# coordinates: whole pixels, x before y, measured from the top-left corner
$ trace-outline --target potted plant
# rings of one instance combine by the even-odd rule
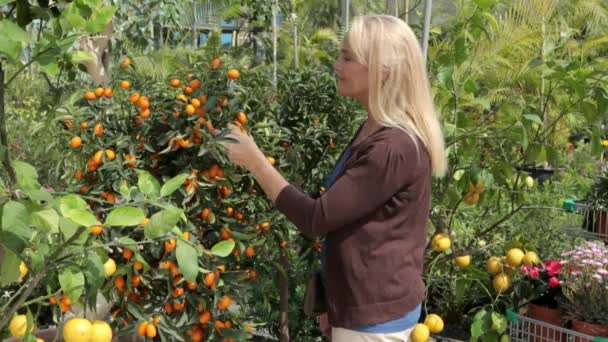
[[[516,307],[521,307],[526,306],[527,310],[527,316],[533,319],[547,323],[556,326],[553,330],[530,322],[526,328],[529,332],[534,333],[535,341],[544,341],[548,338],[558,338],[560,341],[562,333],[557,327],[564,327],[562,315],[559,309],[559,300],[562,295],[561,290],[559,277],[562,270],[562,263],[557,260],[550,260],[538,265],[525,265],[520,268],[520,277],[515,286],[515,290],[514,303]]]
[[[584,214],[584,220],[583,225],[587,230],[592,232],[605,241],[608,241],[608,162],[604,162],[597,165],[598,169],[593,181],[593,183],[589,193],[585,201],[589,209]]]
[[[561,275],[561,283],[562,291],[566,299],[561,305],[566,317],[573,320],[573,330],[595,336],[608,337],[608,285],[608,247],[592,242],[586,242],[586,244],[577,247],[570,251],[563,253],[563,269]]]

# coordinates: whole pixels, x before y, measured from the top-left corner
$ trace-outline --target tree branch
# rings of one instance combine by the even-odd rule
[[[6,127],[5,108],[5,99],[4,97],[5,93],[4,72],[3,65],[0,60],[0,143],[5,149],[4,154],[2,159],[2,163],[7,171],[9,179],[9,183],[7,184],[8,192],[11,193],[12,191],[12,187],[17,183],[15,170],[14,170],[10,159],[10,155],[8,141],[8,135]]]

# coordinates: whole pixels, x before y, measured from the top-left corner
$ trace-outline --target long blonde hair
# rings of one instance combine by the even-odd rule
[[[443,136],[438,115],[435,111],[421,49],[416,36],[407,24],[396,17],[385,15],[370,15],[355,18],[346,37],[347,42],[359,63],[366,65],[369,71],[369,111],[373,120],[384,126],[401,128],[411,135],[418,137],[430,155],[432,174],[437,177],[441,177],[446,173],[447,163]]]

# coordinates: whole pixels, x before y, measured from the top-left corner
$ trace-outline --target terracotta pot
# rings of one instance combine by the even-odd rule
[[[608,325],[595,324],[582,321],[575,320],[573,323],[572,329],[577,332],[583,333],[591,336],[598,337],[608,337]],[[577,337],[574,342],[592,342],[592,340],[584,338]]]
[[[594,233],[598,235],[600,239],[605,240],[603,241],[608,241],[608,211],[596,211],[594,221]]]
[[[533,342],[543,342],[552,341],[559,342],[563,341],[566,337],[560,329],[563,327],[561,313],[559,310],[535,304],[528,304],[528,316],[532,319],[546,323],[551,326],[542,325],[532,322],[528,322],[527,330],[529,338],[528,341]]]

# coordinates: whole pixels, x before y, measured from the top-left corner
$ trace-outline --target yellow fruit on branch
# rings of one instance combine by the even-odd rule
[[[505,260],[505,262],[513,267],[517,267],[521,265],[522,262],[524,257],[524,253],[521,249],[517,248],[511,248],[507,253]]]
[[[62,330],[63,334],[64,342],[78,342],[89,341],[91,337],[91,331],[92,325],[88,320],[81,318],[73,318],[66,322]]]
[[[526,252],[522,260],[523,264],[529,266],[537,264],[541,261],[540,260],[538,256],[535,252],[531,251],[527,251],[529,252]]]
[[[12,336],[15,337],[20,338],[24,337],[27,331],[27,319],[26,315],[15,315],[9,324],[9,330]],[[33,327],[32,327],[30,331],[33,331]]]
[[[511,283],[511,279],[507,274],[503,273],[498,273],[494,278],[492,282],[495,291],[501,293],[509,289]]]
[[[444,328],[444,323],[442,319],[439,315],[435,314],[428,314],[425,319],[424,324],[429,328],[430,332],[436,334],[441,332]]]
[[[496,275],[502,272],[502,266],[501,259],[498,257],[493,257],[489,258],[486,264],[488,272],[493,275]]]
[[[108,323],[104,322],[105,321],[93,320],[91,326],[91,336],[88,342],[112,342],[112,330]]]
[[[428,326],[424,324],[419,323],[417,324],[416,324],[410,336],[412,342],[427,342],[430,336],[430,330]]]
[[[474,205],[478,203],[480,198],[480,194],[478,192],[472,191],[471,192],[467,192],[464,197],[465,202],[470,205]]]
[[[117,268],[117,266],[115,260],[111,258],[109,258],[104,264],[104,273],[105,277],[111,277],[115,272]]]
[[[20,279],[22,279],[27,275],[29,270],[25,262],[21,261],[19,268],[20,274]]]
[[[455,258],[455,262],[458,267],[462,269],[463,269],[467,268],[470,264],[471,260],[471,256],[469,255],[462,255],[464,256],[459,256]]]
[[[438,234],[433,237],[431,245],[432,245],[433,250],[439,253],[446,251],[451,247],[451,241],[447,234]]]

